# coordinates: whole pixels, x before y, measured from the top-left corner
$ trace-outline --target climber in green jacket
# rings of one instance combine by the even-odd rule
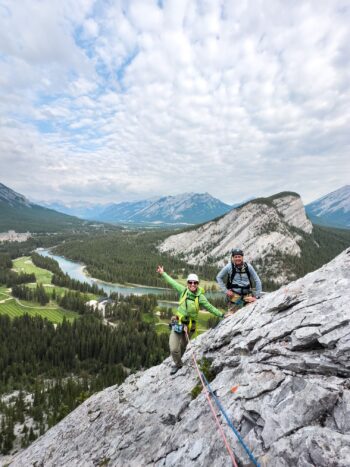
[[[187,287],[177,282],[164,272],[163,266],[158,266],[157,271],[166,282],[179,293],[179,305],[176,314],[172,319],[171,326],[171,331],[169,341],[170,352],[175,365],[171,368],[171,374],[175,374],[182,366],[181,358],[185,351],[187,344],[187,339],[184,330],[184,326],[186,326],[189,334],[193,334],[195,330],[200,307],[204,308],[212,314],[221,318],[224,318],[224,313],[219,310],[209,303],[204,294],[204,290],[199,287],[199,280],[197,274],[189,274],[187,278]]]

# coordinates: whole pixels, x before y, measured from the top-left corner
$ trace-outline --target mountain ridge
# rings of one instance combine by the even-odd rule
[[[229,258],[231,249],[239,247],[244,249],[248,261],[260,262],[265,268],[275,272],[278,284],[296,278],[292,271],[288,272],[283,265],[283,259],[281,255],[299,257],[301,253],[300,241],[302,242],[305,235],[311,235],[313,228],[311,222],[307,219],[301,199],[297,193],[283,192],[271,197],[252,200],[220,217],[199,226],[189,229],[184,232],[171,235],[158,246],[159,251],[174,255],[179,255],[190,264],[204,264],[209,263],[222,267]]]
[[[315,223],[322,225],[339,227],[340,228],[346,228],[350,229],[350,185],[346,185],[312,202],[305,206],[306,211],[311,220]]]
[[[66,214],[60,213],[51,209],[40,206],[30,202],[27,198],[4,185],[0,182],[0,232],[11,230],[18,232],[29,232],[33,233],[52,232],[79,229],[91,223]]]
[[[123,223],[152,223],[177,224],[197,224],[217,217],[232,209],[232,206],[225,203],[207,193],[198,193],[191,192],[179,194],[175,196],[171,195],[155,197],[149,199],[136,201],[127,201],[119,203],[113,203],[92,207],[85,209],[69,208],[65,206],[56,204],[60,209],[67,213],[71,212],[77,214],[86,219],[106,222]]]

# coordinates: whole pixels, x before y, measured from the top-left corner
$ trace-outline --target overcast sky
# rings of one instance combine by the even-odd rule
[[[284,190],[297,191],[307,203],[350,182],[350,1],[240,0],[163,0],[94,1],[90,0],[0,0],[0,182],[34,200],[48,200],[106,202],[143,199],[156,195],[173,195],[185,192],[207,192],[227,203],[234,203],[255,196],[267,196]]]

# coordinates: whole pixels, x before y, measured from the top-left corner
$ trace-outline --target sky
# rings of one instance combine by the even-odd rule
[[[350,182],[350,2],[333,0],[302,1],[288,0],[157,0],[98,1],[88,0],[0,0],[0,182],[35,201],[50,201],[102,203],[139,200],[161,195],[174,195],[186,192],[208,193],[230,204],[257,196],[268,196],[285,190],[298,192],[306,204]]]

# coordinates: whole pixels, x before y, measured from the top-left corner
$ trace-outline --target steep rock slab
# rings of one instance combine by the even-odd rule
[[[350,465],[350,315],[349,311],[350,289],[350,248],[324,267],[248,306],[192,342],[192,348],[198,357],[205,356],[211,360],[216,376],[211,385],[231,419],[262,466],[277,467],[291,466],[344,467]],[[191,361],[191,349],[184,356],[185,367],[175,376],[169,376],[170,360],[148,370],[131,376],[119,387],[111,387],[93,396],[27,449],[16,457],[11,466],[17,467],[40,466],[177,466],[230,466],[231,462],[224,448],[203,394],[192,400],[190,393],[197,380]],[[230,430],[225,426],[225,431],[240,465],[251,466],[251,462]],[[239,386],[236,392],[231,391],[232,386]]]

